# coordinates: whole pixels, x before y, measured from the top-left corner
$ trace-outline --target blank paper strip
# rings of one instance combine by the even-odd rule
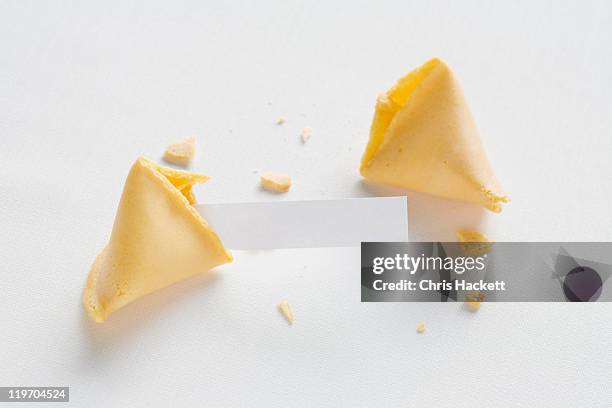
[[[225,246],[231,249],[246,250],[288,248],[342,247],[357,246],[363,241],[399,242],[408,240],[407,197],[396,197],[355,198],[332,200],[288,201],[245,203],[199,204],[195,208],[216,230]]]

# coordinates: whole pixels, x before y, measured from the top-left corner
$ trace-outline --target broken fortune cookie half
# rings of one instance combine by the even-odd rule
[[[104,322],[110,314],[140,297],[202,272],[232,261],[232,255],[225,248],[216,233],[194,208],[195,200],[192,190],[192,185],[208,181],[208,176],[161,166],[140,157],[133,165],[126,180],[109,243],[96,258],[89,273],[83,295],[84,306],[91,318],[97,322]]]
[[[446,198],[479,204],[495,212],[501,212],[502,204],[510,200],[504,195],[491,167],[466,100],[456,78],[448,66],[441,60],[434,58],[400,79],[387,93],[378,97],[370,133],[370,138],[361,162],[360,171],[365,178],[373,181],[397,186]]]

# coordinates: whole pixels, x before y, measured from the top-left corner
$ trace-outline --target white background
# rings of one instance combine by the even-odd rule
[[[153,295],[117,313],[104,325],[91,324],[82,311],[79,296],[91,263],[109,236],[125,175],[138,154],[158,160],[168,142],[190,135],[198,136],[198,155],[191,168],[212,176],[212,181],[196,191],[201,202],[217,202],[333,198],[402,193],[363,184],[356,169],[367,138],[375,97],[403,74],[433,56],[443,57],[459,76],[497,173],[513,201],[498,215],[467,205],[409,193],[409,233],[412,240],[451,240],[457,227],[479,228],[498,241],[549,240],[598,241],[611,239],[612,123],[612,5],[605,1],[452,1],[227,2],[0,1],[0,385],[70,385],[72,406],[365,406],[505,406],[608,407],[612,405],[612,306],[605,304],[487,304],[474,315],[454,304],[360,304],[358,250],[340,249],[236,253],[236,262]],[[261,192],[253,169],[284,171],[295,178],[292,192],[281,196]],[[293,304],[297,322],[290,328],[274,308],[285,297]],[[303,126],[313,127],[312,139],[303,147],[298,136]],[[423,335],[414,332],[420,320],[428,325]],[[289,117],[283,127],[273,124],[280,114]]]

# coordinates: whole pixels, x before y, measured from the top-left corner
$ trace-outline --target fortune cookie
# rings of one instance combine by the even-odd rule
[[[438,59],[432,59],[402,78],[385,94],[378,97],[369,140],[361,162],[360,173],[368,180],[397,186],[446,198],[479,204],[494,212],[501,212],[502,204],[510,200],[504,195],[491,167],[466,100],[454,74],[444,62]]]
[[[133,165],[126,180],[109,242],[95,260],[89,273],[83,295],[83,303],[90,317],[97,322],[103,322],[113,312],[145,295],[222,264],[232,261],[232,255],[224,247],[216,233],[194,208],[195,200],[192,190],[193,184],[207,182],[208,177],[192,172],[182,171],[160,166],[140,157]]]

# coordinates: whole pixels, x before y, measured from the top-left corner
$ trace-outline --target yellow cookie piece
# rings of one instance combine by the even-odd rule
[[[260,176],[260,180],[262,187],[269,191],[278,192],[288,192],[292,184],[290,177],[286,175],[267,172]]]
[[[454,74],[443,61],[435,58],[401,78],[387,93],[378,97],[370,133],[370,138],[361,162],[360,173],[367,179],[434,195],[479,204],[497,213],[502,210],[501,204],[510,200],[504,195],[488,160],[466,100]]]
[[[490,242],[488,238],[483,234],[477,231],[471,230],[458,230],[456,234],[459,242],[479,242],[481,243],[486,242]]]
[[[206,182],[209,178],[199,174],[160,166],[140,157],[133,165],[126,180],[109,243],[97,257],[90,271],[83,294],[84,305],[90,317],[97,322],[103,322],[113,312],[143,296],[199,273],[207,271],[219,265],[232,261],[232,255],[224,247],[216,233],[194,208],[195,198],[192,192],[193,184]]]
[[[282,315],[283,315],[289,324],[292,325],[294,321],[294,317],[292,309],[289,303],[285,300],[286,301],[283,301],[277,306]]]
[[[164,155],[164,160],[168,161],[168,162],[180,165],[187,165],[193,158],[195,154],[195,138],[191,137],[177,142],[170,145],[166,148]]]
[[[464,307],[468,310],[473,312],[477,312],[481,307],[481,303],[485,300],[486,296],[484,293],[476,292],[472,292],[465,295]]]
[[[488,239],[485,235],[477,231],[469,230],[459,230],[456,234],[459,244],[459,246],[464,253],[470,255],[483,255],[489,252],[492,248],[493,242]]]

